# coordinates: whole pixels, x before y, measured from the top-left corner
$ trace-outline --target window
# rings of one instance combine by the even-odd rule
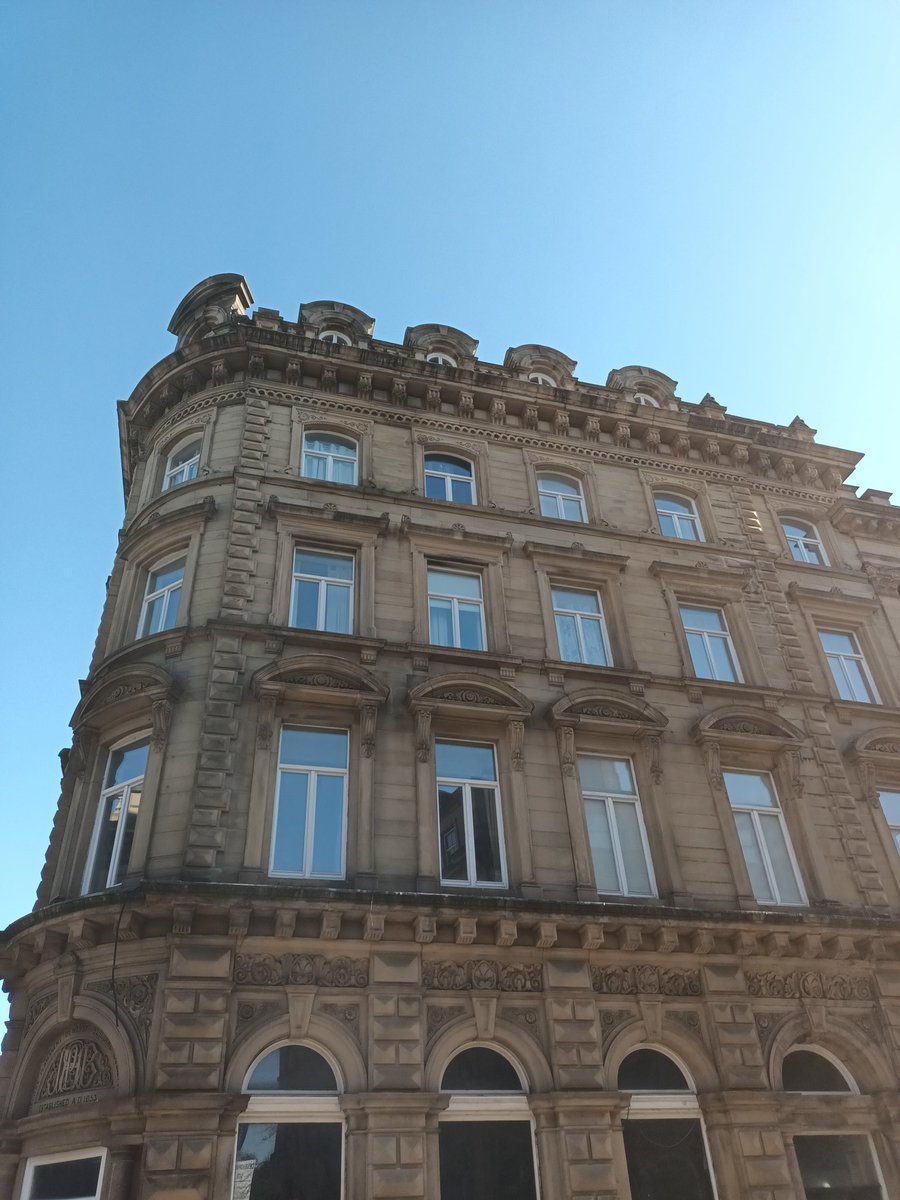
[[[83,893],[87,894],[120,884],[126,872],[140,804],[149,746],[146,740],[113,750],[110,754],[104,778],[83,887]]]
[[[469,745],[451,742],[438,742],[435,747],[436,761],[441,872],[441,882],[474,886],[502,886],[505,882],[500,797],[493,746]]]
[[[821,540],[814,526],[806,522],[790,518],[781,520],[782,529],[787,540],[794,561],[816,565],[828,565],[828,560]]]
[[[176,448],[168,457],[165,468],[162,486],[162,491],[166,491],[180,484],[195,478],[198,473],[202,441],[199,437]]]
[[[785,1055],[782,1065],[782,1086],[785,1091],[807,1092],[811,1093],[832,1092],[848,1093],[852,1090],[847,1080],[837,1066],[822,1054],[811,1050],[803,1049],[794,1049]]]
[[[609,666],[612,661],[600,597],[597,592],[554,587],[551,590],[560,657],[564,661]]]
[[[425,456],[425,493],[428,498],[470,505],[475,503],[474,469],[471,463],[449,455],[430,453]]]
[[[334,1070],[321,1054],[309,1047],[300,1045],[286,1045],[269,1052],[259,1060],[248,1076],[246,1090],[253,1093],[333,1093],[338,1091]]]
[[[639,405],[658,408],[659,404],[657,400],[649,394],[637,392],[634,395],[634,402]]]
[[[581,485],[577,480],[556,474],[540,474],[538,478],[538,486],[540,509],[542,516],[585,523],[587,518]]]
[[[507,1092],[522,1093],[522,1085],[518,1075],[510,1062],[495,1050],[485,1047],[473,1047],[457,1053],[445,1069],[441,1085],[443,1091]]]
[[[486,644],[481,575],[472,573],[463,573],[440,569],[429,566],[427,571],[429,620],[429,639],[432,644],[471,650],[485,650]]]
[[[695,675],[700,678],[734,682],[742,682],[736,655],[723,611],[717,608],[702,608],[681,605],[679,609]]]
[[[803,904],[807,902],[781,810],[771,777],[766,773],[724,770],[723,777],[755,899],[761,903],[786,904]]]
[[[137,638],[144,637],[174,628],[177,624],[179,607],[186,560],[182,557],[150,572],[148,577],[138,625]]]
[[[317,339],[328,344],[346,346],[351,346],[351,340],[349,336],[339,331],[331,329],[327,329],[320,332]]]
[[[354,599],[353,595],[354,573],[354,558],[349,555],[341,555],[298,547],[294,552],[290,625],[297,628],[337,633],[351,633],[353,628]]]
[[[876,1163],[869,1138],[861,1134],[804,1134],[794,1136],[794,1146],[806,1200],[883,1200],[884,1193],[880,1184]]]
[[[896,847],[900,853],[900,792],[881,790],[878,793],[880,804]]]
[[[102,1149],[93,1149],[88,1151],[72,1152],[30,1159],[26,1168],[22,1194],[23,1200],[99,1200],[106,1151]]]
[[[618,1089],[622,1091],[660,1093],[664,1092],[689,1093],[691,1090],[683,1072],[673,1060],[661,1052],[651,1048],[639,1048],[628,1054],[619,1067],[617,1081]]]
[[[555,379],[545,373],[535,371],[528,374],[528,381],[542,386],[554,388],[557,386]]]
[[[346,484],[357,484],[357,470],[358,448],[356,442],[351,439],[322,432],[311,432],[304,435],[302,457],[301,473],[303,477],[322,481]]]
[[[669,493],[654,493],[654,501],[661,532],[665,537],[694,541],[703,541],[704,537],[702,528],[693,500]]]
[[[595,756],[578,756],[578,768],[596,884],[599,893],[620,895],[653,896],[656,892],[645,829],[631,763],[627,760]]]
[[[838,631],[818,630],[820,642],[828,663],[834,683],[841,699],[866,703],[881,703],[867,665],[854,634]]]
[[[349,735],[347,731],[285,727],[281,732],[270,867],[270,875],[312,878],[343,878],[345,871],[345,857]]]
[[[432,364],[455,368],[458,364],[450,355],[440,352],[431,352],[426,355],[426,362]]]

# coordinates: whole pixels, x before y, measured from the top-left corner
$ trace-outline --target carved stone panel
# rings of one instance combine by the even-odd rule
[[[111,1051],[92,1030],[84,1027],[77,1032],[70,1031],[52,1046],[40,1070],[32,1101],[32,1112],[44,1112],[59,1108],[96,1103],[115,1086],[116,1076]]]
[[[321,955],[287,953],[279,956],[268,954],[239,954],[236,958],[233,975],[234,983],[257,985],[318,985],[330,987],[366,987],[369,980],[369,961],[339,957],[331,958]]]
[[[128,1013],[134,1024],[143,1048],[147,1048],[153,1016],[158,974],[148,974],[126,977],[115,981],[103,980],[88,984],[85,990],[95,992],[110,997],[114,1004]]]
[[[543,989],[542,970],[538,964],[507,964],[485,959],[460,962],[427,962],[423,964],[423,983],[426,988],[437,990],[478,990],[482,989],[521,992],[539,992]]]
[[[673,995],[699,995],[702,989],[699,969],[660,969],[654,966],[640,966],[612,967],[594,967],[591,972],[593,991],[605,994],[650,994]]]

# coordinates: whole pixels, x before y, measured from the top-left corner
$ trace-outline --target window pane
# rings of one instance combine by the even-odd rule
[[[754,896],[758,901],[775,901],[765,869],[761,850],[753,823],[752,815],[748,812],[736,811],[734,816],[738,834],[749,876]]]
[[[119,822],[124,821],[124,828],[120,838],[118,859],[114,876],[110,881],[113,886],[121,883],[127,871],[141,797],[141,789],[136,786],[128,790],[127,808],[123,801],[120,805]]]
[[[784,1091],[830,1092],[849,1092],[850,1088],[845,1078],[833,1063],[820,1054],[805,1050],[794,1050],[785,1056],[782,1066],[782,1086]]]
[[[682,606],[680,610],[685,628],[715,632],[726,632],[724,617],[721,611],[717,609],[711,609],[695,608]]]
[[[871,689],[858,661],[851,659],[843,659],[842,663],[849,686],[850,698],[862,702],[869,702],[872,698]]]
[[[165,595],[148,602],[145,606],[143,624],[140,636],[149,636],[160,631],[162,621],[164,613]]]
[[[343,584],[336,585],[330,584],[326,586],[325,611],[325,632],[347,633],[351,632],[351,589]]]
[[[336,579],[348,581],[352,581],[353,575],[353,558],[306,550],[296,550],[294,570],[296,574],[310,575],[327,579]]]
[[[428,570],[428,587],[429,593],[447,596],[455,596],[460,598],[481,600],[482,595],[481,586],[481,578],[477,575],[459,574],[432,569]]]
[[[639,824],[637,804],[620,801],[613,803],[614,816],[619,838],[621,855],[625,876],[625,892],[635,895],[650,895],[652,888]]]
[[[355,475],[356,473],[355,462],[349,461],[345,459],[334,459],[332,463],[332,481],[340,483],[351,484],[355,483]]]
[[[281,731],[280,764],[325,768],[347,768],[348,734],[343,731],[330,731],[314,729],[285,728]]]
[[[338,1123],[298,1122],[277,1124],[247,1123],[238,1125],[237,1151],[233,1197],[237,1200],[340,1200],[343,1127]]]
[[[631,1194],[637,1200],[714,1200],[707,1167],[705,1149],[699,1120],[693,1119],[625,1120],[622,1124]]]
[[[888,791],[879,791],[879,797],[882,808],[888,823],[892,825],[900,825],[900,793]]]
[[[682,517],[677,522],[678,535],[681,539],[695,541],[699,540],[696,522],[690,518]]]
[[[180,559],[161,568],[151,573],[147,590],[149,594],[168,587],[182,579],[186,560]]]
[[[439,1125],[440,1189],[441,1200],[535,1200],[534,1153],[531,1126],[529,1121],[442,1121]]]
[[[337,1084],[333,1070],[321,1054],[306,1046],[287,1045],[270,1052],[255,1067],[247,1083],[247,1091],[336,1092]]]
[[[484,646],[480,605],[472,605],[460,602],[458,609],[458,613],[460,636],[460,647],[473,650],[483,650]]]
[[[868,1138],[862,1135],[795,1135],[794,1145],[807,1200],[882,1200],[882,1195]]]
[[[433,599],[429,600],[429,641],[435,645],[450,646],[454,645],[452,613],[452,603],[448,600]]]
[[[563,496],[562,501],[563,517],[568,520],[579,521],[583,521],[583,510],[581,501]]]
[[[497,883],[502,881],[500,841],[499,837],[497,805],[499,798],[494,789],[480,788],[472,788],[473,833],[475,857],[476,877],[479,882]]]
[[[326,479],[328,459],[320,455],[304,453],[303,460],[303,475],[308,478],[320,480]]]
[[[304,868],[309,778],[305,772],[282,772],[280,776],[276,823],[272,859],[272,871],[302,875]]]
[[[313,858],[311,871],[315,874],[340,875],[342,868],[344,788],[344,776],[318,775],[317,780],[314,827],[313,834]]]
[[[318,622],[318,608],[319,584],[306,580],[296,580],[294,586],[294,605],[291,622],[294,627],[305,629],[316,629]]]
[[[426,475],[425,480],[425,493],[426,497],[439,500],[443,500],[447,499],[446,482],[442,476]]]
[[[101,1164],[100,1156],[38,1165],[34,1169],[29,1200],[83,1200],[83,1198],[95,1196],[98,1187]]]
[[[356,447],[353,441],[324,433],[307,434],[305,441],[306,448],[317,451],[321,453],[334,454],[355,457],[356,453]]]
[[[791,538],[802,539],[809,537],[812,529],[808,526],[804,526],[793,522],[783,521],[782,527],[787,537]]]
[[[706,649],[706,640],[699,634],[687,633],[687,641],[695,674],[700,678],[715,678],[713,666]]]
[[[848,634],[824,631],[819,630],[819,635],[822,646],[826,652],[837,653],[845,655],[854,655],[858,653],[854,639]]]
[[[736,681],[737,677],[734,661],[728,641],[721,637],[710,637],[708,643],[712,657],[715,675],[716,679],[726,681]]]
[[[188,462],[199,455],[201,442],[199,440],[191,442],[175,452],[171,457],[170,466],[174,468]]]
[[[656,506],[658,512],[673,512],[690,516],[694,515],[692,505],[687,501],[674,495],[664,494],[656,497]]]
[[[802,903],[803,898],[790,857],[785,831],[779,814],[760,814],[760,825],[779,894],[778,898],[781,903]]]
[[[468,480],[454,478],[451,482],[451,497],[454,502],[458,503],[469,504],[473,504],[473,498],[472,483]]]
[[[430,454],[425,457],[426,470],[434,471],[468,478],[472,477],[472,469],[469,464],[457,459],[434,454]]]
[[[542,475],[539,480],[539,486],[541,490],[558,493],[568,496],[580,497],[581,493],[580,486],[571,480],[564,477],[553,475]]]
[[[593,614],[600,614],[599,598],[595,592],[554,588],[552,592],[554,608]]]
[[[557,614],[555,619],[559,645],[560,658],[565,661],[572,662],[581,662],[581,650],[577,632],[576,617]]]
[[[554,518],[559,517],[560,512],[556,496],[548,496],[542,493],[540,496],[540,507],[541,515]]]
[[[631,765],[628,761],[601,757],[586,756],[578,758],[579,775],[583,791],[592,793],[634,795],[636,791],[633,780]]]
[[[496,781],[496,773],[494,755],[492,747],[483,745],[471,745],[449,742],[438,742],[435,747],[437,776],[441,779]]]
[[[729,800],[733,806],[772,808],[778,808],[778,803],[770,777],[766,774],[760,774],[748,772],[735,772],[724,770],[723,776]]]
[[[585,618],[580,622],[585,649],[585,662],[596,665],[609,665],[607,653],[603,639],[601,622],[597,619]]]
[[[622,890],[615,861],[605,801],[585,800],[585,808],[588,833],[594,868],[596,885],[599,892],[618,893]]]
[[[661,533],[665,536],[674,538],[679,536],[676,527],[674,519],[671,516],[660,513],[659,520]]]
[[[160,631],[164,631],[175,627],[177,621],[180,598],[181,586],[170,588],[166,595],[162,611],[157,614],[161,617],[160,624]]]
[[[690,1087],[683,1073],[676,1063],[666,1055],[654,1049],[648,1048],[640,1048],[627,1055],[621,1063],[618,1073],[617,1086],[620,1091],[681,1092],[690,1092]]]
[[[442,785],[439,789],[439,814],[442,879],[467,882],[468,878],[464,813],[463,790],[461,786],[453,787]]]
[[[142,777],[145,773],[149,744],[145,742],[122,748],[111,753],[105,783],[106,787]]]
[[[88,887],[89,892],[102,890],[108,886],[108,878],[125,790],[109,795],[104,802],[104,811],[98,835],[92,872]]]
[[[515,1070],[509,1061],[495,1050],[485,1047],[474,1047],[460,1051],[446,1067],[441,1084],[442,1091],[522,1092],[522,1085]]]

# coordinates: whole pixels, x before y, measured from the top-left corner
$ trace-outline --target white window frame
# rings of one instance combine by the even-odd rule
[[[833,685],[838,694],[839,699],[851,702],[875,704],[882,704],[878,691],[855,632],[851,630],[832,627],[828,628],[816,626],[820,647],[828,665]],[[835,668],[837,663],[842,676],[849,686],[851,677],[844,670],[843,664],[845,660],[856,662],[871,694],[863,699],[856,696],[844,697],[841,693],[838,674]],[[826,650],[822,638],[822,634],[834,634],[848,638],[856,649],[856,654],[847,654]],[[852,692],[853,688],[848,686],[848,690]]]
[[[346,1166],[347,1136],[346,1117],[340,1106],[340,1093],[256,1093],[250,1094],[246,1109],[240,1116],[238,1124],[335,1124],[341,1127],[340,1197],[346,1197]],[[235,1135],[230,1200],[236,1200],[235,1193],[238,1145],[238,1139]]]
[[[541,386],[555,388],[558,386],[556,380],[551,376],[544,372],[538,371],[533,371],[528,374],[528,381],[537,384]]]
[[[175,556],[158,563],[148,571],[136,634],[137,639],[153,636],[145,630],[151,604],[161,597],[163,601],[160,628],[156,633],[161,634],[169,632],[178,625],[178,610],[181,604],[187,567],[187,550],[182,550]],[[150,587],[153,576],[178,562],[182,561],[182,572],[179,580],[150,592]],[[172,600],[172,593],[177,590],[178,595],[173,625],[165,626]]]
[[[771,772],[729,767],[725,767],[723,774],[723,782],[731,811],[750,814],[753,831],[759,853],[773,899],[754,897],[759,904],[793,908],[810,905],[776,786]],[[760,813],[777,816],[788,853],[788,857],[800,897],[798,901],[782,900],[766,842],[761,829],[759,817]],[[769,807],[738,804],[733,801],[724,778],[728,774],[743,774],[768,779],[772,796],[776,803],[774,807]],[[740,841],[740,835],[735,821],[735,830]]]
[[[557,472],[544,470],[537,473],[537,486],[539,502],[538,506],[540,514],[548,519],[555,519],[573,521],[573,518],[566,516],[563,510],[563,500],[574,501],[576,497],[553,490],[545,485],[545,481],[554,477],[564,479],[571,484],[577,487],[581,515],[578,523],[587,524],[587,514],[583,484],[581,480],[562,471]],[[551,498],[556,502],[557,511],[556,515],[544,513],[541,502],[544,497]]]
[[[881,798],[883,794],[887,794],[900,796],[900,790],[895,790],[891,788],[877,788],[880,810],[887,826],[888,830],[898,854],[900,854],[900,822],[893,824],[889,819]]]
[[[461,570],[426,560],[426,576],[429,641],[429,645],[443,645],[432,640],[431,617],[431,599],[450,601],[453,642],[450,648],[483,652],[488,648],[485,617],[484,594],[484,580],[481,572]],[[446,575],[464,576],[478,580],[480,595],[478,599],[463,597],[432,591],[428,576],[433,572]],[[482,646],[478,648],[463,646],[461,642],[461,636],[459,620],[459,602],[469,605],[478,605],[479,611]]]
[[[489,747],[493,757],[495,777],[493,781],[462,779],[440,776],[435,771],[435,797],[437,812],[437,831],[440,839],[440,790],[442,785],[463,787],[463,809],[467,875],[467,880],[448,880],[443,877],[443,863],[442,846],[438,846],[439,866],[442,886],[500,889],[506,888],[508,883],[502,803],[499,779],[496,748],[492,743],[439,738],[435,747],[435,764],[437,743],[452,744],[467,746]],[[474,877],[475,871],[474,821],[472,807],[472,787],[493,790],[497,821],[500,876],[500,881],[481,881]]]
[[[634,392],[634,401],[636,405],[656,408],[660,407],[658,400],[646,392]]]
[[[783,515],[780,518],[780,526],[794,561],[808,565],[829,566],[829,560],[822,540],[815,525],[804,519]],[[786,525],[793,525],[799,528],[806,528],[809,532],[801,538],[787,532]]]
[[[582,786],[580,771],[578,777],[585,814],[585,823],[587,828],[587,803],[604,803],[611,838],[614,861],[619,884],[618,890],[610,891],[599,887],[593,862],[593,853],[589,833],[587,838],[598,894],[643,897],[654,897],[658,895],[657,884],[644,821],[633,760],[618,755],[578,754],[578,760],[589,758],[628,762],[635,791],[632,795],[617,793],[587,792]],[[635,806],[644,858],[651,890],[647,892],[630,892],[625,888],[626,876],[622,855],[619,832],[615,814],[614,802],[630,803]]]
[[[329,328],[321,331],[318,335],[318,340],[324,343],[334,345],[339,345],[348,347],[352,346],[352,342],[349,336],[341,331]]]
[[[654,508],[658,519],[664,515],[670,518],[675,526],[676,532],[673,540],[680,540],[698,542],[705,542],[705,535],[695,501],[692,497],[681,495],[675,492],[653,491]],[[691,510],[691,515],[660,508],[660,503],[666,500],[676,500],[688,506]],[[682,523],[692,528],[696,537],[684,537],[681,531]],[[660,536],[673,537],[664,533],[660,521]]]
[[[688,651],[688,658],[697,679],[708,679],[714,681],[743,683],[744,681],[739,660],[727,620],[725,610],[721,606],[679,602],[678,609]],[[709,642],[711,638],[717,638],[725,642],[735,674],[735,680],[722,679],[717,675],[698,675],[688,634],[702,635],[705,651],[711,667],[715,670],[716,662],[710,648]],[[716,612],[720,614],[724,628],[721,632],[693,628],[688,626],[685,620],[685,609],[697,609],[703,611]]]
[[[456,360],[448,354],[441,351],[433,351],[426,354],[425,361],[429,364],[455,368],[458,366]]]
[[[430,450],[423,457],[423,466],[425,485],[426,490],[428,478],[439,479],[443,481],[444,489],[444,495],[443,499],[447,502],[469,506],[475,506],[477,502],[477,495],[474,464],[469,459],[453,453]],[[452,480],[464,478],[460,476],[454,476],[445,472],[429,467],[429,458],[439,458],[452,459],[468,467],[471,473],[469,479],[472,498],[469,502],[454,499],[452,495]]]
[[[166,492],[179,485],[197,478],[203,443],[202,434],[196,433],[180,441],[170,452],[167,456],[161,491]],[[177,466],[173,466],[173,460],[180,452],[194,444],[196,445],[196,453],[190,458],[181,463]]]
[[[551,582],[551,601],[553,608],[554,624],[560,661],[576,661],[584,665],[613,667],[614,663],[608,633],[608,627],[601,594],[598,590],[579,588]],[[595,596],[598,604],[598,610],[596,614],[558,607],[555,593],[559,590],[576,591]],[[557,616],[574,617],[579,650],[581,657],[577,660],[562,659],[562,643],[557,622]],[[606,660],[604,663],[593,663],[586,655],[586,645],[581,619],[599,624],[603,648]]]
[[[74,1200],[98,1200],[102,1194],[106,1170],[107,1149],[103,1147],[95,1147],[90,1149],[69,1151],[28,1158],[23,1181],[21,1196],[22,1200],[31,1200],[35,1168],[41,1166],[99,1157],[101,1161],[96,1190],[91,1194]]]
[[[868,1130],[860,1130],[851,1126],[838,1130],[832,1128],[822,1128],[813,1121],[808,1128],[794,1134],[791,1139],[791,1150],[797,1172],[797,1181],[804,1187],[795,1145],[796,1139],[809,1136],[830,1137],[863,1137],[867,1141],[871,1158],[875,1168],[876,1179],[881,1191],[882,1200],[887,1200],[888,1192],[884,1174],[872,1135]]]
[[[317,429],[304,430],[302,441],[300,477],[318,483],[343,483],[343,486],[357,486],[359,478],[359,463],[360,447],[358,441],[344,433],[333,433],[329,430]],[[325,437],[338,441],[342,441],[353,447],[353,453],[342,454],[306,448],[308,440],[317,436]],[[335,462],[353,462],[353,476],[352,483],[348,484],[334,478],[334,470]],[[324,479],[307,473],[307,456],[325,460],[326,468]]]
[[[315,627],[309,632],[328,632],[337,635],[352,635],[356,627],[355,613],[356,556],[352,554],[343,554],[305,545],[294,545],[292,549],[291,572],[291,589],[288,616],[288,622],[293,619],[297,589],[300,582],[314,582],[318,585],[316,622]],[[306,552],[334,558],[344,559],[352,564],[351,577],[349,581],[311,574],[296,570],[297,555]],[[349,591],[348,613],[349,617],[349,628],[345,630],[325,630],[325,624],[327,605],[327,592],[329,586],[342,587]],[[291,625],[290,628],[305,629],[308,627]]]
[[[147,765],[142,775],[103,788],[100,793],[81,890],[82,895],[92,894],[89,889],[95,865],[107,802],[118,793],[122,793],[122,814],[127,815],[131,794],[141,784],[141,797],[143,801],[143,785],[147,772]],[[116,882],[127,821],[119,820],[115,834],[105,883],[100,890],[121,885]],[[146,743],[148,747],[148,758],[150,746],[149,738],[129,739],[118,742],[111,746],[107,755],[103,778],[106,779],[112,757],[119,750],[125,750]],[[139,810],[135,815],[135,828],[139,817]]]
[[[276,767],[276,782],[271,831],[268,873],[272,879],[346,879],[348,828],[350,743],[350,730],[346,728],[307,726],[289,724],[282,727],[279,733],[278,756]],[[303,868],[301,872],[275,870],[274,863],[282,774],[304,774],[308,776]],[[321,873],[310,870],[314,848],[315,815],[317,807],[318,776],[339,777],[343,779],[343,796],[341,826],[341,863],[339,873]],[[347,764],[344,768],[321,767],[282,763],[281,758],[283,732],[293,729],[316,733],[340,733],[346,736]]]

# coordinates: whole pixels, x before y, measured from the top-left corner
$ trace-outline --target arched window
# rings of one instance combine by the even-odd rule
[[[251,1097],[238,1127],[232,1196],[248,1200],[271,1200],[289,1196],[312,1200],[342,1200],[343,1124],[335,1072],[323,1055],[308,1046],[286,1045],[265,1054],[250,1071],[245,1087]],[[291,1116],[286,1118],[289,1103]]]
[[[325,432],[309,432],[304,435],[302,456],[301,475],[306,478],[345,484],[355,484],[357,480],[358,447],[356,442],[349,438]]]
[[[658,408],[660,403],[652,396],[646,393],[640,392],[635,392],[634,397],[634,402],[639,405],[648,406]]]
[[[198,474],[202,440],[198,436],[178,445],[169,455],[166,462],[161,491],[166,491],[180,484],[195,478]]]
[[[671,1058],[657,1050],[649,1048],[642,1048],[632,1052],[623,1061],[618,1070],[618,1087],[620,1091],[641,1092],[691,1092],[692,1090],[682,1071]]]
[[[546,373],[537,371],[533,371],[528,374],[528,381],[543,386],[553,388],[557,386],[556,380]]]
[[[430,453],[425,455],[425,493],[428,498],[470,505],[475,504],[475,494],[474,471],[472,464],[463,459],[441,453]]]
[[[439,1125],[440,1191],[442,1198],[469,1197],[487,1200],[535,1200],[536,1190],[533,1133],[527,1100],[519,1074],[508,1059],[492,1048],[479,1046],[460,1050],[445,1068],[441,1091],[453,1093]]]
[[[425,361],[428,363],[453,368],[457,367],[457,363],[455,359],[448,354],[441,352],[434,351],[427,354]]]
[[[327,329],[320,332],[317,339],[328,344],[347,346],[348,347],[352,345],[350,337],[342,332],[331,329]]]
[[[704,541],[702,526],[693,499],[669,493],[654,493],[654,501],[662,536],[684,540]]]
[[[584,498],[580,482],[576,479],[562,475],[542,473],[538,477],[538,487],[541,515],[548,517],[586,523],[587,518]]]
[[[820,1052],[803,1048],[795,1048],[786,1054],[782,1063],[782,1086],[784,1091],[807,1092],[840,1092],[847,1093],[853,1090],[843,1072],[835,1063]]]
[[[808,522],[793,518],[782,518],[781,525],[794,561],[815,565],[828,565],[828,560],[820,537],[814,525]]]

